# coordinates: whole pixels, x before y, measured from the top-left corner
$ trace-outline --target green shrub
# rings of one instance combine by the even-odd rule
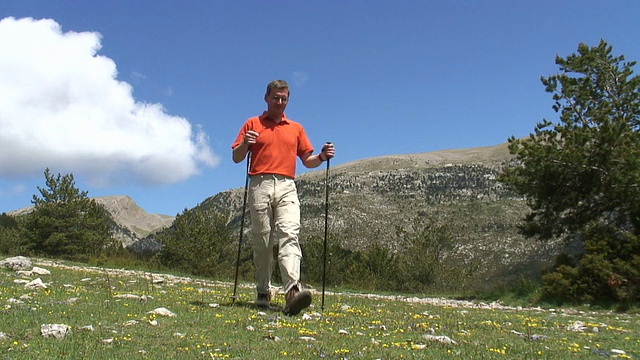
[[[341,247],[339,243],[333,235],[328,235],[327,242],[326,267],[324,263],[325,259],[324,252],[324,239],[317,237],[312,237],[306,240],[301,244],[303,252],[303,258],[301,266],[301,270],[303,281],[314,284],[322,284],[323,278],[323,270],[324,268],[325,285],[332,286],[352,286],[359,281],[358,279],[362,276],[360,268],[356,261],[356,253]]]
[[[541,290],[542,299],[546,301],[599,304],[619,304],[625,307],[640,303],[640,242],[637,236],[629,233],[618,231],[615,227],[606,225],[598,225],[589,229],[585,236],[585,253],[581,255],[575,265],[571,265],[566,256],[559,258],[554,270],[543,277],[544,284]]]
[[[14,227],[8,227],[0,226],[0,253],[12,256],[19,255],[29,255],[28,253],[27,244],[18,228]]]
[[[157,257],[160,264],[170,269],[176,269],[193,275],[226,278],[231,277],[235,268],[236,260],[231,228],[226,225],[226,215],[207,211],[186,210],[177,216],[171,228],[159,233],[154,237],[164,246]],[[243,259],[251,258],[245,252]]]

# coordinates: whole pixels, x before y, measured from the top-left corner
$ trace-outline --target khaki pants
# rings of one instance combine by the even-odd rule
[[[273,247],[278,246],[278,261],[285,293],[294,285],[298,285],[300,277],[300,264],[302,256],[298,240],[300,229],[300,205],[294,180],[280,175],[257,175],[251,177],[249,189],[249,198],[248,202],[251,216],[251,228],[258,293],[268,294],[270,290],[273,267]]]

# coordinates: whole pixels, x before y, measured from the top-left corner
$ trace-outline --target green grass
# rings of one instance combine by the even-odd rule
[[[326,294],[324,312],[320,308],[321,294],[316,295],[312,307],[297,317],[282,316],[278,309],[285,301],[279,294],[272,309],[262,312],[253,307],[254,291],[249,283],[240,287],[238,300],[231,305],[232,284],[200,279],[133,271],[125,272],[96,268],[84,269],[36,262],[37,266],[50,270],[52,274],[39,277],[49,285],[47,289],[29,290],[14,280],[23,278],[10,270],[0,270],[0,331],[8,336],[0,341],[0,359],[287,359],[452,359],[533,359],[602,358],[613,349],[623,350],[627,353],[617,358],[640,358],[640,316],[636,314],[621,314],[607,311],[593,312],[564,309],[498,309],[443,306],[407,301],[394,296],[368,297],[357,294]],[[67,324],[72,330],[63,339],[45,338],[40,333],[41,324]],[[427,339],[423,335],[446,336],[457,344],[447,344]],[[148,314],[161,306],[177,315],[173,317]],[[587,328],[584,332],[569,331],[567,327],[581,320]],[[126,294],[148,297],[146,301],[121,296]],[[94,330],[82,329],[90,325]]]

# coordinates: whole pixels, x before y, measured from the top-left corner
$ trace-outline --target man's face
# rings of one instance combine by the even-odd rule
[[[289,89],[271,89],[269,93],[265,96],[265,100],[268,105],[267,112],[271,115],[279,115],[283,114],[288,102]]]

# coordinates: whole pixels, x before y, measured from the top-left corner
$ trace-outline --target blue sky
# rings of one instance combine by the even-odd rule
[[[287,116],[303,124],[317,150],[327,140],[335,143],[337,154],[331,165],[379,156],[494,145],[529,134],[540,119],[556,120],[550,94],[545,93],[539,77],[557,73],[554,57],[572,55],[580,42],[595,46],[601,38],[629,60],[640,60],[640,2],[633,0],[607,1],[574,0],[330,1],[147,1],[125,0],[93,1],[7,0],[0,4],[0,136],[0,213],[31,205],[31,198],[44,183],[43,171],[47,166],[55,173],[74,173],[77,186],[91,196],[128,195],[148,212],[175,215],[224,190],[243,186],[245,165],[232,163],[230,146],[244,120],[265,110],[263,95],[268,81],[283,78],[291,84],[291,100],[287,109]],[[298,164],[298,173],[310,171]]]

